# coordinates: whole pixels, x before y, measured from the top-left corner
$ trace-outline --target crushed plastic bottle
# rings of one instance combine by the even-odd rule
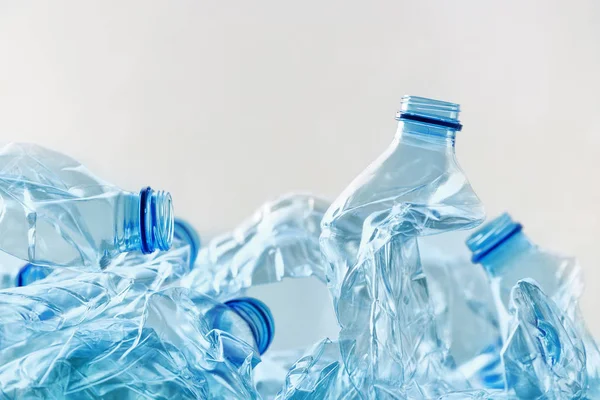
[[[65,268],[55,271],[44,279],[27,286],[7,289],[0,292],[0,349],[18,341],[26,339],[38,331],[52,331],[79,324],[85,321],[94,319],[108,308],[113,307],[135,306],[146,292],[159,290],[175,282],[189,271],[189,246],[176,246],[167,252],[156,252],[144,258],[144,262],[137,264],[131,264],[118,259],[115,265],[110,266],[103,272],[82,272]],[[126,260],[129,254],[124,254],[119,256]]]
[[[275,400],[328,400],[341,399],[345,400],[360,399],[360,395],[351,384],[342,362],[338,344],[327,339],[318,343],[305,355],[292,365],[285,379],[285,384],[278,394]]]
[[[521,224],[513,221],[509,215],[505,213],[485,225],[470,236],[467,243],[473,254],[473,261],[481,264],[488,275],[496,303],[502,337],[506,340],[511,319],[508,309],[512,289],[519,280],[530,278],[536,281],[547,296],[551,298],[575,326],[578,336],[584,341],[587,357],[587,372],[590,379],[590,390],[598,390],[597,396],[600,396],[600,352],[596,342],[587,329],[577,303],[583,291],[583,282],[581,268],[574,258],[562,256],[545,250],[537,246],[523,233]]]
[[[362,396],[373,399],[387,397],[432,398],[450,391],[469,387],[467,383],[453,375],[453,362],[448,356],[449,344],[440,340],[428,292],[427,281],[421,266],[417,238],[458,229],[470,229],[481,223],[484,218],[483,207],[456,161],[454,146],[456,134],[461,128],[458,118],[459,107],[455,104],[409,96],[402,99],[397,135],[389,148],[348,186],[328,210],[322,222],[321,248],[332,266],[328,277],[331,282],[337,316],[342,329],[339,340],[341,353],[351,380]],[[357,250],[354,243],[361,243]]]
[[[251,370],[272,339],[273,321],[267,307],[255,299],[237,299],[227,305],[181,288],[173,288],[147,294],[143,307],[129,313],[99,319],[49,333],[39,332],[31,340],[0,350],[0,397],[25,398],[136,398],[140,396],[152,398],[210,398],[255,399],[259,398],[251,383]]]
[[[81,164],[67,156],[33,144],[12,143],[0,149],[0,194],[2,219],[0,223],[0,249],[18,258],[35,265],[57,267],[94,268],[105,267],[119,253],[134,251],[150,253],[157,249],[166,250],[170,247],[173,234],[173,216],[171,196],[166,192],[156,192],[149,188],[144,189],[138,194],[126,192],[95,177]]]
[[[550,298],[546,296],[533,280],[520,280],[514,288],[511,295],[514,318],[502,355],[506,373],[507,388],[514,391],[519,399],[547,399],[551,400],[584,398],[587,385],[586,354],[583,343],[570,321]]]
[[[205,247],[201,249],[194,270],[182,280],[182,286],[187,287],[214,297],[223,299],[238,295],[247,287],[277,282],[287,277],[298,278],[313,276],[324,282],[326,263],[323,258],[319,247],[320,221],[330,203],[308,194],[288,194],[265,204],[249,218],[242,223],[232,232],[215,238]]]
[[[436,320],[438,335],[443,342],[450,344],[449,352],[456,363],[461,374],[465,376],[474,387],[489,389],[504,389],[504,373],[499,356],[502,344],[494,300],[488,282],[487,276],[480,266],[471,262],[471,252],[465,244],[466,239],[472,231],[453,231],[432,236],[419,237],[418,242],[423,270],[427,278],[430,299]]]

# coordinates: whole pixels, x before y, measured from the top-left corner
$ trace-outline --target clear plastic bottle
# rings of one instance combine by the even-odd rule
[[[214,238],[200,251],[194,270],[182,280],[182,286],[219,298],[227,298],[238,295],[245,289],[254,286],[278,282],[285,278],[300,278],[313,276],[324,282],[325,278],[324,270],[326,263],[323,258],[319,247],[320,221],[329,203],[312,195],[291,193],[266,203],[249,218],[244,221],[231,232]]]
[[[505,213],[486,224],[471,235],[466,242],[472,253],[472,262],[481,264],[489,278],[496,305],[503,341],[508,337],[511,318],[509,311],[511,292],[518,281],[528,278],[535,280],[544,293],[555,302],[576,327],[578,335],[584,341],[587,357],[587,372],[590,378],[590,388],[598,387],[600,396],[600,352],[594,339],[586,328],[578,306],[578,302],[583,290],[583,280],[580,266],[574,258],[560,255],[543,249],[533,243],[525,234],[520,223],[513,221],[509,214]]]
[[[130,313],[109,316],[53,332],[39,332],[27,342],[22,342],[0,351],[0,396],[23,398],[36,397],[45,398],[138,398],[142,396],[152,398],[218,398],[251,399],[258,398],[251,382],[251,369],[260,359],[260,355],[269,346],[274,330],[273,320],[268,308],[256,299],[237,299],[227,304],[219,303],[207,297],[179,288],[173,288],[148,294],[142,307]]]
[[[381,398],[392,394],[411,398],[434,397],[466,383],[453,376],[448,351],[449,344],[440,340],[433,311],[430,302],[427,280],[421,266],[417,238],[453,230],[473,228],[482,222],[484,215],[482,204],[473,191],[455,156],[455,138],[461,126],[458,120],[459,105],[417,97],[405,96],[402,101],[397,132],[391,146],[345,189],[328,210],[322,222],[321,246],[331,265],[328,274],[341,331],[339,340],[342,357],[352,381],[364,397]]]
[[[0,249],[31,264],[42,266],[88,268],[105,267],[119,253],[134,251],[150,253],[157,249],[166,250],[170,247],[173,234],[173,213],[170,193],[144,188],[139,194],[126,192],[97,178],[78,162],[60,153],[32,144],[11,143],[0,150],[0,206],[3,217],[0,223]]]

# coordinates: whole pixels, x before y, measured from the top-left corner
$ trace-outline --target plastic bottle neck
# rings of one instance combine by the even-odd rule
[[[172,245],[174,226],[174,217],[172,201],[169,193],[162,191],[157,192],[148,187],[141,190],[139,194],[128,193],[123,194],[118,206],[117,223],[122,220],[122,226],[117,231],[116,239],[118,243],[116,247],[124,252],[137,251],[148,254],[158,250],[168,250]]]
[[[515,264],[517,259],[530,250],[534,246],[522,231],[519,231],[510,236],[501,244],[492,250],[479,261],[481,264],[491,276],[499,276],[503,274],[503,270],[506,266]]]
[[[240,316],[247,324],[252,333],[258,352],[262,355],[267,349],[273,340],[274,332],[274,321],[270,309],[262,302],[254,298],[246,297],[227,301],[225,304]]]
[[[475,232],[467,239],[466,244],[473,253],[472,262],[481,264],[491,276],[497,276],[501,274],[504,265],[512,264],[514,258],[519,257],[533,247],[533,245],[522,231],[522,225],[512,220],[509,214],[505,213],[486,224]]]
[[[426,141],[429,143],[447,146],[453,148],[456,133],[462,129],[462,125],[458,119],[460,108],[458,104],[419,97],[411,96],[403,96],[400,108],[395,117],[399,122],[396,136],[400,139],[409,139]]]

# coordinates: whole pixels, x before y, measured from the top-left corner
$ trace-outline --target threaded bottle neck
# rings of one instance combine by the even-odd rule
[[[139,221],[140,245],[142,253],[146,254],[151,253],[158,249],[163,251],[168,250],[171,246],[173,238],[174,226],[174,215],[171,195],[167,192],[163,191],[155,191],[148,187],[141,190],[139,195],[140,203],[139,209],[140,211]]]
[[[268,306],[262,302],[254,298],[248,297],[234,299],[224,303],[241,317],[248,325],[252,333],[257,346],[257,349],[261,355],[265,352],[273,340],[275,327],[273,317]]]
[[[401,101],[400,109],[396,115],[396,119],[400,122],[398,131],[401,133],[423,134],[435,137],[452,138],[452,145],[456,133],[463,128],[458,118],[460,110],[460,106],[458,104],[413,96],[404,96]]]
[[[522,224],[514,222],[508,213],[504,213],[476,231],[467,239],[466,244],[473,254],[472,259],[472,263],[481,263],[484,258],[494,251],[499,248],[511,238],[522,230]]]

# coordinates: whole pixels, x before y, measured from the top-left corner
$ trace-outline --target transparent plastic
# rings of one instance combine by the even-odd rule
[[[474,387],[504,389],[504,373],[499,355],[502,345],[495,304],[485,272],[478,265],[471,262],[471,253],[465,244],[465,240],[472,231],[453,231],[431,236],[419,237],[418,242],[423,270],[427,278],[429,294],[437,325],[438,336],[443,343],[450,343],[449,351],[459,370]]]
[[[174,240],[178,240],[183,242],[190,246],[190,269],[192,269],[196,261],[197,256],[201,245],[200,235],[192,225],[188,222],[180,218],[174,218]]]
[[[584,342],[587,355],[587,372],[589,376],[590,390],[594,389],[600,391],[600,352],[596,342],[586,327],[578,305],[583,291],[583,280],[580,266],[575,258],[563,256],[543,249],[531,242],[522,230],[522,225],[513,221],[509,214],[506,213],[486,224],[469,237],[467,244],[473,253],[473,260],[481,264],[490,281],[499,317],[500,329],[503,338],[507,337],[511,318],[509,312],[510,296],[514,286],[521,279],[531,278],[537,282],[547,296],[551,298],[572,322],[577,330],[579,336]]]
[[[58,269],[44,279],[27,286],[8,289],[0,291],[0,349],[18,341],[26,339],[38,331],[52,331],[76,325],[95,318],[109,308],[134,307],[140,302],[147,291],[159,290],[175,282],[189,271],[189,246],[175,247],[166,252],[156,252],[141,259],[139,254],[122,254],[104,272],[83,272],[66,268]],[[136,263],[126,262],[132,258]]]
[[[252,399],[259,398],[251,383],[251,368],[258,360],[257,347],[248,320],[229,307],[203,296],[178,287],[156,292],[147,292],[142,307],[130,312],[109,316],[53,332],[39,332],[27,342],[21,342],[0,351],[0,395],[11,398],[150,398],[203,398]]]
[[[97,178],[78,162],[60,153],[32,144],[12,143],[0,149],[0,245],[0,249],[29,263],[42,266],[88,268],[105,267],[119,253],[133,251],[152,252],[156,249],[167,250],[171,244],[173,233],[173,214],[171,197],[169,193],[144,188],[139,194],[126,192]]]
[[[511,323],[510,332],[502,352],[502,357],[506,371],[507,389],[511,390],[521,399],[584,399],[587,385],[586,354],[582,340],[578,336],[570,320],[550,298],[544,294],[534,280],[520,280],[514,288],[511,295],[514,318]]]
[[[0,250],[0,289],[12,287],[16,286],[19,278],[20,271],[28,265],[22,260]]]
[[[285,384],[276,397],[277,400],[331,400],[338,399],[348,400],[361,398],[352,385],[342,363],[338,344],[327,339],[318,343],[305,355],[292,365],[285,379]]]
[[[421,98],[404,97],[402,104],[397,133],[390,147],[348,186],[328,210],[322,222],[321,248],[331,264],[328,274],[341,331],[339,340],[342,357],[351,380],[365,398],[381,398],[393,396],[414,398],[435,397],[467,384],[452,375],[453,362],[448,356],[449,344],[440,340],[429,296],[427,281],[421,266],[417,238],[453,230],[474,228],[484,220],[484,209],[457,162],[454,147],[456,133],[460,126],[457,119],[459,105]],[[405,110],[420,114],[417,119],[406,119]]]
[[[194,270],[182,280],[182,286],[219,298],[226,298],[239,295],[243,290],[252,286],[277,282],[287,277],[294,278],[314,276],[321,281],[325,281],[325,263],[319,246],[320,222],[329,204],[325,201],[308,194],[287,194],[273,201],[266,203],[249,218],[238,226],[233,232],[214,238],[206,247],[201,248]]]

